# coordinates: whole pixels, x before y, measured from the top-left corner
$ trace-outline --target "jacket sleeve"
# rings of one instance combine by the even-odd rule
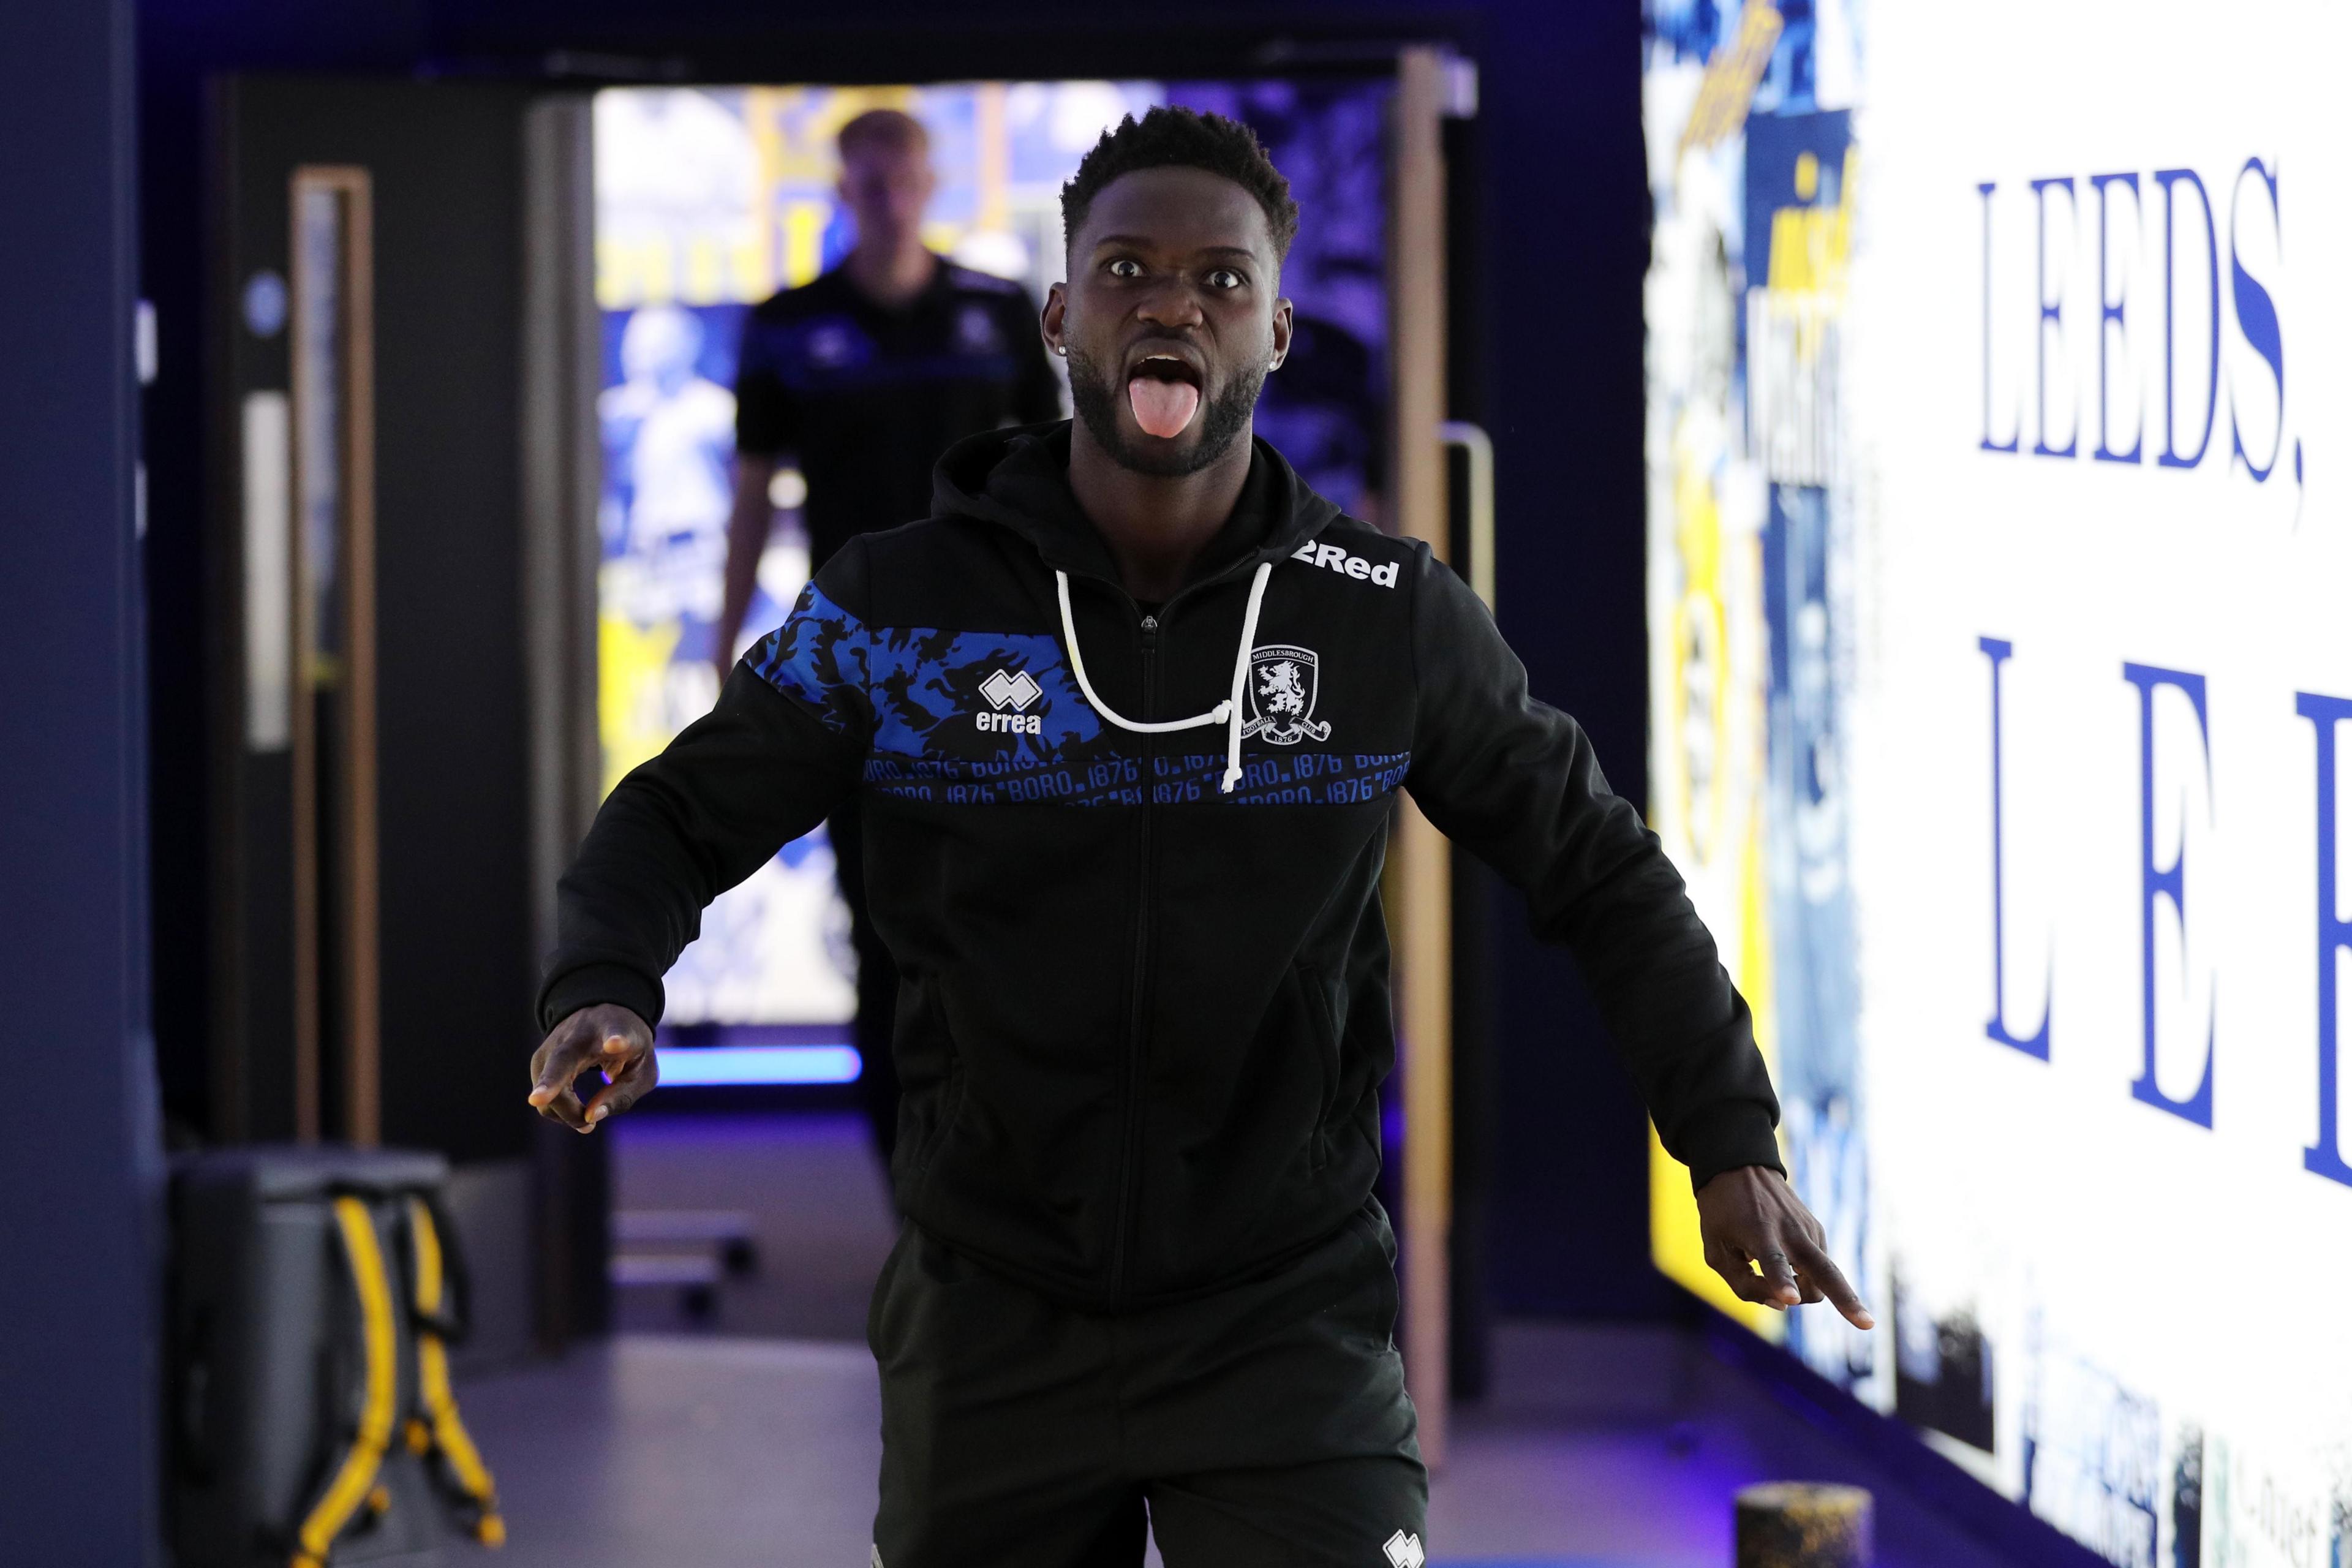
[[[1774,1131],[1780,1111],[1744,1002],[1731,983],[1674,866],[1631,804],[1610,791],[1587,735],[1570,717],[1530,697],[1525,671],[1483,605],[1448,567],[1423,554],[1419,562],[1412,637],[1418,687],[1414,747],[1405,787],[1436,827],[1485,859],[1525,895],[1538,936],[1565,945],[1576,958],[1668,1152],[1689,1167],[1695,1188],[1723,1171],[1751,1164],[1780,1169]]]
[[[682,731],[662,753],[628,773],[608,797],[558,889],[556,948],[547,963],[537,1007],[543,1030],[585,1005],[617,1002],[656,1024],[664,1007],[661,978],[699,929],[700,911],[719,894],[742,881],[782,847],[828,817],[856,786],[870,731],[859,622],[811,584],[785,625],[751,650],[730,673],[712,710]]]

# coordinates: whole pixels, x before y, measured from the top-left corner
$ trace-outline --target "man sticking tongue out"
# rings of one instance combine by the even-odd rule
[[[857,792],[877,921],[908,963],[896,1043],[921,1143],[900,1143],[897,1188],[909,1217],[872,1302],[882,1436],[873,1568],[1140,1563],[1149,1526],[1170,1568],[1423,1563],[1428,1483],[1397,1350],[1393,1234],[1378,1200],[1380,1083],[1394,1061],[1380,899],[1382,847],[1400,786],[1528,892],[1541,934],[1576,950],[1669,1151],[1692,1164],[1706,1256],[1743,1301],[1782,1310],[1827,1297],[1859,1329],[1872,1324],[1778,1163],[1774,1095],[1748,1020],[1680,878],[1632,805],[1609,794],[1581,729],[1528,695],[1525,671],[1469,587],[1419,543],[1388,539],[1310,493],[1250,426],[1260,382],[1291,346],[1292,310],[1277,286],[1297,206],[1250,130],[1233,121],[1165,107],[1106,134],[1063,192],[1069,271],[1043,310],[1045,340],[1068,355],[1076,423],[973,437],[942,464],[934,518],[862,539],[823,569],[787,623],[733,668],[713,710],[616,785],[558,891],[565,942],[551,962],[532,1103],[583,1133],[653,1087],[661,983],[708,901]],[[1088,686],[1067,572],[1026,497],[1066,438],[1070,496],[1101,535],[1124,593],[1083,572],[1094,661],[1150,718],[1121,719]],[[1203,548],[1232,517],[1255,459],[1267,465],[1264,532],[1177,605]],[[1242,697],[1307,699],[1301,668],[1334,677],[1323,720],[1265,737],[1244,767]],[[1160,748],[1139,733],[1226,725],[1219,759],[1205,737]],[[1289,564],[1305,544],[1343,556],[1358,576]],[[1234,706],[1180,720],[1216,689]]]
[[[1188,382],[1139,374],[1129,382],[1128,390],[1131,409],[1138,425],[1149,435],[1169,440],[1182,433],[1199,406],[1199,390]]]
[[[1053,286],[1042,317],[1045,340],[1067,357],[1075,419],[1067,472],[1074,498],[1102,535],[1124,585],[1139,604],[1161,603],[1181,588],[1192,562],[1230,517],[1251,469],[1253,411],[1267,372],[1280,363],[1289,347],[1293,310],[1278,289],[1286,229],[1278,236],[1255,191],[1216,163],[1215,132],[1202,129],[1204,164],[1160,164],[1121,172],[1089,193],[1068,231],[1068,281]],[[1183,134],[1194,122],[1165,121]]]

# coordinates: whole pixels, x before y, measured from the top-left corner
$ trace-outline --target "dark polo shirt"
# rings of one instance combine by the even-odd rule
[[[814,571],[856,534],[919,521],[931,515],[931,468],[945,448],[964,437],[1007,425],[1047,421],[1061,417],[1059,385],[1040,338],[1036,306],[1022,285],[942,262],[925,290],[901,309],[885,309],[862,294],[839,267],[754,309],[745,326],[737,384],[739,451],[765,458],[793,454],[809,486],[803,512]]]

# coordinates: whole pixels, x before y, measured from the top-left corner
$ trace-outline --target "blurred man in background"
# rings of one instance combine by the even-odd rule
[[[1034,305],[1020,284],[954,266],[923,245],[920,225],[936,184],[922,124],[898,110],[872,110],[851,120],[839,131],[840,198],[856,221],[856,243],[839,266],[756,307],[746,324],[738,373],[735,490],[728,540],[725,595],[714,653],[722,686],[733,666],[774,513],[770,489],[789,455],[806,481],[803,514],[813,575],[852,537],[930,515],[932,467],[948,446],[974,433],[1060,417],[1060,385],[1042,344]],[[889,1047],[898,974],[866,911],[861,816],[850,800],[828,822],[858,963],[856,1041],[863,1061],[861,1091],[878,1149],[887,1162],[895,1144],[899,1091]]]

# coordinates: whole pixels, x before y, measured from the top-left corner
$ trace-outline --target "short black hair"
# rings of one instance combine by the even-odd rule
[[[1250,126],[1225,117],[1172,106],[1150,108],[1139,121],[1131,115],[1104,133],[1061,191],[1066,247],[1075,243],[1096,195],[1119,177],[1137,171],[1163,167],[1195,167],[1234,181],[1254,196],[1265,215],[1278,261],[1286,256],[1297,229],[1299,213],[1286,178],[1276,169]]]

